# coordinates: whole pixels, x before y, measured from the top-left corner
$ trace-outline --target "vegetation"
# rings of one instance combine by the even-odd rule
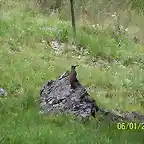
[[[38,113],[39,109],[39,92],[40,88],[45,81],[56,78],[60,74],[68,68],[71,64],[75,63],[81,65],[78,69],[79,79],[86,87],[90,89],[89,93],[97,102],[100,107],[104,107],[111,110],[116,109],[132,111],[138,111],[144,113],[144,50],[142,34],[144,18],[133,9],[117,11],[120,15],[130,12],[133,17],[126,34],[117,35],[120,40],[121,46],[119,47],[113,36],[112,26],[114,25],[115,19],[111,16],[106,19],[104,15],[106,8],[103,1],[99,2],[99,7],[94,8],[91,1],[83,1],[83,7],[86,13],[81,15],[81,10],[78,9],[81,5],[80,1],[77,1],[76,6],[77,22],[77,32],[76,45],[77,47],[81,45],[83,49],[81,51],[72,47],[72,36],[71,21],[67,20],[66,10],[68,12],[68,4],[61,8],[60,13],[55,13],[52,15],[47,15],[48,11],[36,5],[33,1],[5,0],[1,0],[0,3],[1,8],[0,25],[0,87],[5,88],[9,95],[6,99],[0,98],[0,144],[35,144],[33,143],[43,144],[47,143],[54,144],[88,144],[86,143],[97,144],[144,144],[143,134],[144,130],[117,130],[117,123],[108,120],[99,115],[85,124],[80,124],[79,121],[67,116],[43,116]],[[62,54],[56,55],[48,43],[55,37],[60,41],[65,43],[64,51]],[[137,24],[140,29],[139,33],[133,32],[136,28],[134,19],[137,19]],[[133,39],[134,34],[139,35],[139,42],[135,43]],[[121,18],[121,23],[125,23],[125,18]],[[100,15],[101,8],[105,11]],[[58,30],[47,29],[51,27]],[[110,20],[114,23],[107,24]],[[115,5],[111,8],[115,10]],[[89,12],[89,18],[87,16]]]

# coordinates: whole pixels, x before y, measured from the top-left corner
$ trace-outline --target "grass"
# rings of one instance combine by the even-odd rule
[[[143,45],[135,44],[132,40],[128,39],[122,42],[122,46],[119,48],[110,34],[105,31],[95,31],[88,27],[86,32],[81,25],[78,28],[78,32],[76,44],[87,45],[89,54],[83,55],[79,58],[76,52],[72,54],[73,49],[71,47],[70,43],[72,39],[72,33],[69,22],[60,21],[56,15],[47,17],[37,10],[26,9],[26,8],[23,2],[20,7],[20,2],[11,3],[13,2],[7,0],[7,4],[3,3],[2,12],[0,23],[0,74],[1,78],[0,83],[0,87],[5,88],[9,95],[8,95],[7,99],[0,98],[0,144],[30,144],[37,143],[41,144],[48,143],[55,144],[59,143],[64,144],[81,144],[81,143],[85,144],[89,143],[94,144],[113,144],[117,143],[134,144],[141,144],[144,142],[143,133],[144,130],[117,130],[117,123],[110,121],[106,118],[99,116],[95,119],[91,119],[88,123],[82,125],[79,121],[67,116],[43,116],[38,113],[39,109],[39,92],[40,88],[46,80],[55,79],[60,74],[68,68],[71,64],[76,63],[80,65],[78,69],[79,79],[86,87],[90,87],[93,91],[89,91],[90,95],[96,100],[99,106],[104,107],[111,110],[116,108],[124,110],[144,112],[144,99],[143,95],[144,91],[143,87],[144,83],[143,79],[144,75],[143,62],[144,61],[143,56],[144,54]],[[61,55],[55,55],[48,43],[53,37],[57,37],[61,41],[66,43],[65,49],[69,50]],[[104,62],[108,61],[105,67],[101,68],[95,66],[91,59],[97,59],[99,56]],[[53,27],[61,30],[60,32],[44,30],[40,28]],[[11,9],[7,10],[7,5],[11,6]]]

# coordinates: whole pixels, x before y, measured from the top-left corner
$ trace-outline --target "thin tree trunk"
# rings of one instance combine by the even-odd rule
[[[74,36],[74,40],[76,36],[76,30],[75,21],[74,8],[74,4],[73,0],[70,0],[71,6],[71,13],[72,21],[72,25]]]

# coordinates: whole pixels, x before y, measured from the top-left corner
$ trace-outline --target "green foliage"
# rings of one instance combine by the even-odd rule
[[[3,5],[2,9],[3,13],[0,18],[0,74],[1,78],[0,83],[0,87],[4,88],[8,93],[8,97],[5,99],[0,97],[0,144],[33,144],[37,143],[41,144],[45,143],[64,144],[85,144],[89,143],[94,144],[113,144],[117,143],[120,144],[124,143],[131,144],[143,144],[143,131],[133,130],[118,130],[116,126],[117,124],[104,117],[97,115],[96,119],[92,119],[85,124],[80,124],[79,120],[74,118],[62,115],[57,116],[43,115],[39,115],[39,92],[40,88],[46,80],[54,79],[74,63],[79,64],[78,71],[78,78],[85,86],[91,88],[90,95],[96,100],[99,105],[111,110],[118,108],[131,111],[134,110],[144,112],[144,91],[143,87],[144,83],[144,68],[143,70],[144,54],[143,45],[136,45],[132,40],[128,39],[122,40],[121,47],[117,47],[116,43],[112,35],[105,30],[93,30],[93,28],[85,27],[78,27],[77,32],[76,44],[79,45],[87,46],[89,54],[80,59],[68,52],[59,56],[54,55],[51,48],[47,44],[50,38],[56,38],[63,42],[70,42],[72,38],[72,30],[69,22],[59,21],[58,17],[54,16],[45,16],[36,9],[27,9],[24,2],[6,0],[8,1],[3,1]],[[96,64],[92,63],[92,58],[99,56],[105,63],[110,57],[118,62],[107,62],[103,68],[99,67],[99,59]],[[11,10],[6,8],[11,5]]]
[[[139,14],[140,13],[144,13],[144,1],[142,0],[128,0],[128,4],[131,5],[131,9],[137,10]]]

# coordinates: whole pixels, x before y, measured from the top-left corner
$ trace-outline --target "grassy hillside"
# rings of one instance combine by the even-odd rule
[[[144,140],[143,136],[144,130],[118,130],[116,126],[118,124],[102,117],[97,117],[96,119],[92,119],[86,124],[80,124],[78,121],[66,116],[42,116],[38,113],[39,109],[39,105],[38,101],[39,97],[39,91],[41,86],[46,80],[54,79],[74,63],[81,65],[78,69],[79,79],[86,87],[90,89],[89,92],[93,98],[95,98],[99,106],[112,110],[113,109],[132,110],[144,112],[144,80],[143,82],[144,74],[143,64],[144,60],[144,45],[136,44],[132,40],[128,38],[122,41],[122,46],[118,48],[115,41],[108,31],[102,31],[99,29],[93,29],[93,27],[87,27],[80,24],[78,26],[76,44],[85,45],[87,46],[88,54],[82,54],[78,51],[74,50],[71,45],[72,37],[72,33],[69,22],[60,21],[57,15],[47,16],[41,13],[39,9],[28,7],[29,5],[19,1],[15,2],[8,0],[6,2],[1,0],[0,33],[0,87],[5,88],[9,95],[8,95],[7,99],[0,98],[0,144],[43,144],[47,143],[54,144],[85,144],[89,143],[94,144],[143,144]],[[51,39],[55,37],[66,43],[64,54],[56,55],[48,44]],[[44,30],[44,28],[53,27],[61,30],[61,32]],[[106,65],[101,68],[102,64],[100,63],[100,59]],[[97,63],[91,61],[98,61]]]

